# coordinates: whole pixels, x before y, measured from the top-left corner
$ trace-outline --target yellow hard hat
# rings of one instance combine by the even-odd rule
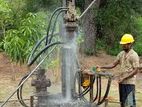
[[[134,41],[134,39],[132,35],[130,34],[124,34],[121,39],[120,44],[124,44],[133,43]]]

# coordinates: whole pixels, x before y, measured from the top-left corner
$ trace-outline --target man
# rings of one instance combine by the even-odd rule
[[[138,71],[139,63],[139,57],[136,52],[132,49],[132,46],[134,42],[134,39],[132,35],[130,34],[124,34],[121,39],[120,44],[122,45],[123,51],[122,51],[118,54],[116,59],[112,64],[104,66],[99,67],[97,68],[104,69],[111,69],[115,67],[120,64],[121,70],[121,74],[122,74],[118,82],[119,84],[119,93],[120,97],[121,107],[136,107],[135,96],[135,83],[136,75]]]

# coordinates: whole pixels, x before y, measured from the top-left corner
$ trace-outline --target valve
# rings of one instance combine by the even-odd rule
[[[47,91],[47,87],[50,87],[51,85],[51,81],[50,80],[46,78],[45,73],[45,69],[39,69],[37,72],[37,76],[36,74],[37,78],[33,80],[32,79],[31,85],[36,87],[36,93],[42,92],[46,92]]]

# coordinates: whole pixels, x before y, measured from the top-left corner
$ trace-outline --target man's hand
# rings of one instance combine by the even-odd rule
[[[100,72],[101,71],[101,67],[97,65],[96,67],[96,71]]]

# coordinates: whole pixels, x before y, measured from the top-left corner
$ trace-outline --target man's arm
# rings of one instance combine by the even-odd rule
[[[127,79],[131,78],[135,75],[136,75],[139,69],[138,70],[138,66],[136,69],[135,67],[131,73],[128,73],[130,74],[120,79],[119,82],[120,83]]]
[[[114,61],[112,64],[110,64],[105,66],[101,66],[100,69],[111,69],[115,67],[119,64],[119,60]]]

